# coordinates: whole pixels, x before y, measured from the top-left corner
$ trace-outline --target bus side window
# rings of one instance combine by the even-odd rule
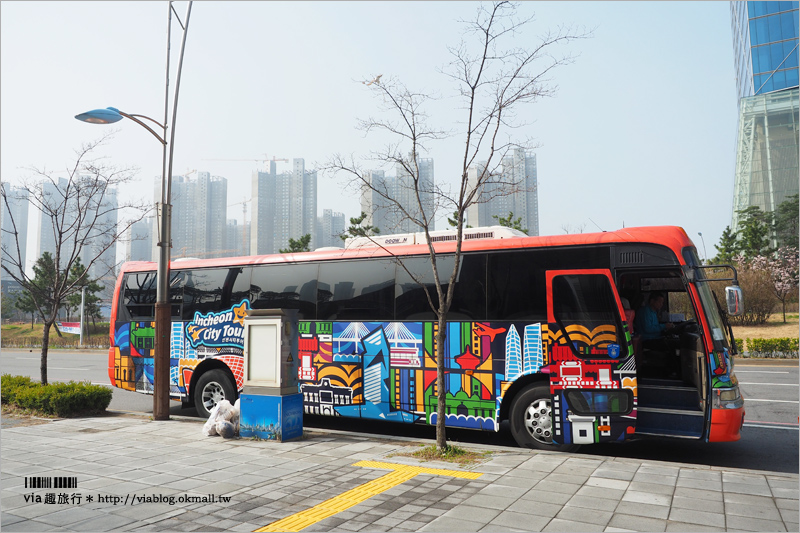
[[[522,252],[500,253],[489,255],[487,268],[488,274],[487,320],[498,320],[521,319],[543,322],[547,321],[547,308],[546,289],[544,267],[538,263],[545,252],[523,251]]]
[[[131,321],[151,321],[155,319],[156,288],[156,274],[152,272],[148,273],[129,273],[125,275],[124,292],[122,300],[122,307],[125,312],[118,317],[118,320]]]
[[[393,260],[343,261],[320,264],[318,288],[317,320],[359,320],[389,321],[394,319],[394,298],[395,264]]]
[[[305,320],[316,320],[317,287],[318,265],[314,264],[306,264],[278,265],[263,265],[253,267],[250,289],[251,308],[256,309],[298,309],[298,319]]]
[[[184,271],[185,276],[183,286],[183,310],[182,314],[183,320],[192,320],[196,312],[203,314],[220,311],[229,306],[230,302],[223,302],[223,290],[229,269],[196,269]]]
[[[396,320],[434,320],[436,316],[428,302],[425,292],[420,283],[427,287],[435,306],[438,306],[438,297],[434,281],[430,258],[426,256],[408,257],[401,259],[405,268],[398,265],[395,290],[395,312]],[[447,288],[447,282],[454,265],[454,256],[437,256],[437,267],[444,292]],[[410,276],[406,269],[412,273],[417,281]],[[451,316],[451,321],[459,318]]]
[[[622,344],[619,327],[621,323],[615,297],[609,280],[606,276],[597,274],[583,274],[579,275],[562,275],[554,277],[552,282],[553,300],[553,314],[560,327],[571,330],[571,344],[581,353],[602,354],[608,347],[609,343]],[[576,325],[578,329],[569,327]]]

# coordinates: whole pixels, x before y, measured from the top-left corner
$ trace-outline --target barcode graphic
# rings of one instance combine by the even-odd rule
[[[25,488],[40,489],[65,488],[77,488],[77,477],[57,477],[35,476],[25,477]]]

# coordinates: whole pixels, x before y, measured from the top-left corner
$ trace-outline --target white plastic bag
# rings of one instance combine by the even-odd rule
[[[230,421],[234,414],[234,409],[232,404],[227,400],[221,400],[217,406],[218,410],[217,412],[216,421]]]
[[[208,436],[214,436],[218,434],[216,430],[216,420],[220,405],[221,404],[217,404],[212,410],[209,417],[207,421],[203,427],[203,435]]]

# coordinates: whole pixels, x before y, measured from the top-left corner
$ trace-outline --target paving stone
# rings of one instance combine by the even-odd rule
[[[672,521],[680,522],[724,528],[726,524],[726,515],[719,513],[715,513],[690,509],[671,508],[668,519]]]
[[[558,532],[573,533],[577,531],[594,531],[598,528],[595,524],[578,522],[578,521],[569,520],[554,518],[540,531],[547,532]]]
[[[725,513],[725,504],[722,502],[689,498],[674,495],[671,506],[674,508],[689,509],[701,511],[707,511],[717,513]]]
[[[523,531],[541,531],[551,519],[547,517],[531,515],[524,513],[519,513],[511,511],[503,511],[488,524],[489,530],[494,531],[502,530],[506,532],[509,528],[516,529]]]
[[[608,524],[609,526],[623,530],[635,531],[662,532],[666,530],[667,524],[667,520],[636,514],[626,514],[615,512]]]
[[[677,522],[671,521],[667,523],[667,532],[693,533],[696,532],[700,533],[705,532],[712,532],[727,531],[724,528],[714,527],[691,523]]]
[[[668,495],[649,493],[651,492],[640,492],[629,490],[622,496],[622,501],[627,501],[650,504],[657,505],[669,506],[671,502],[672,497]]]
[[[441,532],[451,533],[454,532],[476,532],[483,528],[486,525],[483,523],[460,519],[447,516],[443,516],[427,524],[420,529],[420,531]]]
[[[751,531],[765,531],[769,532],[778,531],[786,531],[784,524],[781,520],[769,520],[743,516],[727,515],[727,527]]]

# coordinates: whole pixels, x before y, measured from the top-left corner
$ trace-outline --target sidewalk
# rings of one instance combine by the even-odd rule
[[[7,427],[2,430],[0,521],[3,531],[257,531],[459,531],[798,531],[798,475],[482,446],[473,447],[492,452],[487,461],[467,469],[448,463],[422,462],[393,454],[419,445],[419,439],[387,438],[324,430],[307,430],[307,439],[286,443],[202,436],[202,420],[173,417],[172,421],[156,422],[143,416],[118,415],[105,417],[61,420],[28,427]],[[61,478],[69,488],[41,488],[25,488],[39,479]]]

